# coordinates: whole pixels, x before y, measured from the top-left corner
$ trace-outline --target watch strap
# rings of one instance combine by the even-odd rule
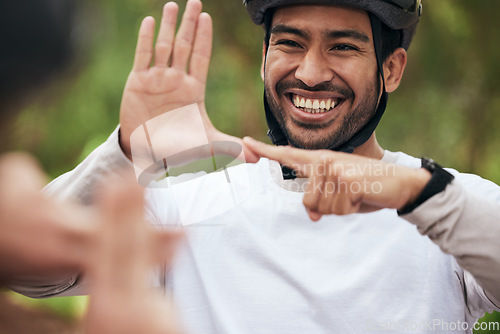
[[[448,172],[433,160],[425,157],[421,159],[421,168],[428,170],[431,174],[431,178],[415,201],[399,210],[398,211],[398,215],[402,215],[410,213],[416,208],[430,198],[436,194],[442,192],[446,187],[454,178],[454,176]]]

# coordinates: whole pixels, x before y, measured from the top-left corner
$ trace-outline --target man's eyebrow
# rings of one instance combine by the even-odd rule
[[[306,38],[309,37],[309,33],[303,30],[289,26],[282,24],[275,24],[271,29],[271,34],[275,34],[286,33],[296,35],[300,37]]]
[[[364,33],[356,30],[329,30],[324,33],[327,37],[332,38],[350,38],[358,40],[362,42],[366,43],[370,42],[370,38]],[[271,34],[291,34],[296,35],[303,38],[307,38],[311,35],[308,31],[300,29],[283,24],[277,24],[271,28]]]
[[[364,33],[354,30],[334,30],[332,31],[327,31],[325,34],[330,38],[350,38],[358,40],[366,43],[370,42],[370,38]]]

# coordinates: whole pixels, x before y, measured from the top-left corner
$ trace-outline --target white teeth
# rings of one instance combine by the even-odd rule
[[[326,100],[312,99],[308,99],[302,98],[297,95],[295,95],[292,99],[293,104],[298,108],[303,108],[305,112],[314,113],[322,113],[334,108],[335,106],[335,101],[331,99]]]
[[[320,104],[318,100],[314,100],[312,107],[312,108],[317,110],[318,108],[319,110]]]

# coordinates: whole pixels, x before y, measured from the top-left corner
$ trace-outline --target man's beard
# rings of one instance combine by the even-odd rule
[[[379,80],[374,80],[375,84],[369,86],[374,88],[367,93],[365,98],[360,102],[358,106],[342,118],[338,115],[328,122],[321,124],[307,124],[294,119],[288,115],[288,122],[292,122],[301,128],[301,133],[292,133],[291,129],[287,127],[283,110],[277,101],[273,98],[268,85],[265,85],[265,96],[270,109],[288,140],[291,146],[306,149],[334,149],[339,147],[348,141],[361,129],[366,125],[375,114],[378,102],[378,97],[380,89],[380,84]],[[283,96],[282,92],[287,89],[292,88],[297,88],[312,91],[330,91],[340,92],[345,98],[343,104],[349,101],[354,101],[355,95],[351,89],[335,86],[329,83],[320,84],[314,87],[308,87],[300,81],[292,82],[285,82],[279,81],[276,86],[276,91],[279,97]],[[307,140],[313,138],[316,132],[321,129],[328,128],[333,123],[342,121],[342,124],[338,126],[330,133],[324,137],[313,140]]]

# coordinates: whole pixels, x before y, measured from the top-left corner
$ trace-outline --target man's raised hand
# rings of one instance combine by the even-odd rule
[[[155,23],[153,17],[146,17],[141,24],[133,69],[129,76],[123,95],[120,114],[121,133],[120,144],[124,152],[134,163],[137,177],[141,182],[141,176],[145,170],[153,173],[162,172],[172,167],[182,168],[191,162],[217,156],[226,156],[244,161],[251,152],[243,152],[241,139],[223,133],[217,130],[210,121],[205,106],[205,93],[212,43],[212,24],[210,16],[202,11],[201,0],[188,0],[179,30],[175,36],[175,30],[179,8],[173,1],[165,4],[157,40],[154,44]],[[156,170],[159,165],[164,170]]]
[[[151,17],[146,17],[143,21],[140,28],[133,68],[128,78],[123,95],[120,113],[121,135],[121,146],[127,156],[131,156],[130,138],[134,130],[149,120],[166,112],[188,105],[197,104],[205,126],[213,127],[206,113],[204,102],[206,81],[211,53],[212,41],[212,23],[209,14],[201,12],[202,8],[201,0],[189,0],[177,35],[175,31],[179,8],[176,3],[170,2],[165,5],[157,39],[154,45],[155,20]]]

